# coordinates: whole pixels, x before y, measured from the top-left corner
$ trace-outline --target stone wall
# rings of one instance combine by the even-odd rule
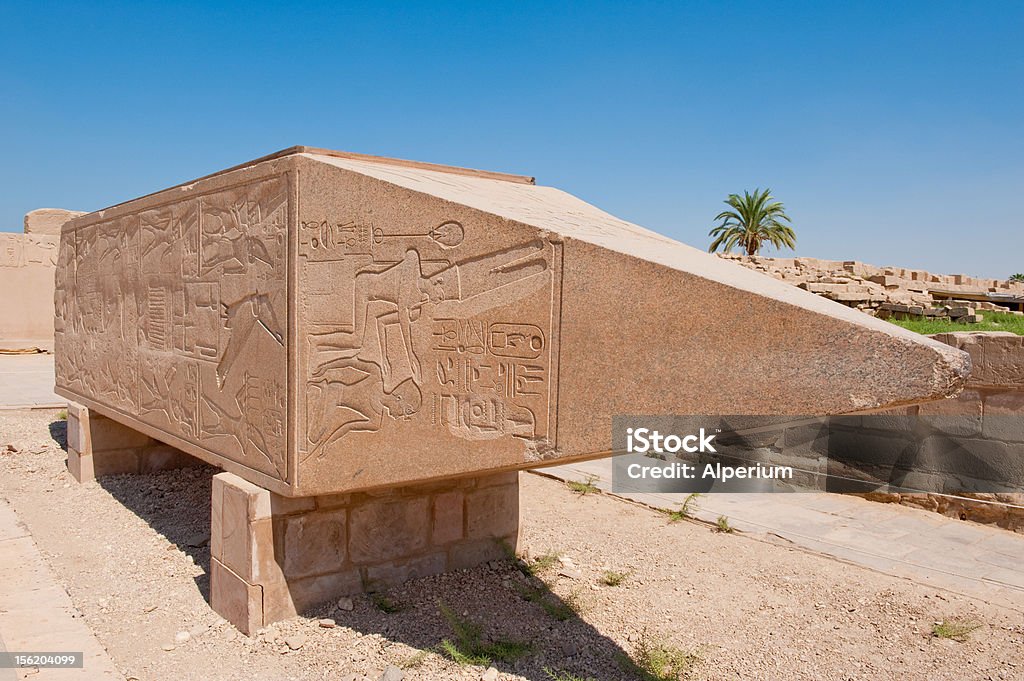
[[[67,439],[68,465],[69,471],[77,481],[83,482],[107,475],[148,473],[200,464],[200,461],[181,451],[125,426],[120,423],[78,404],[69,402],[67,412]]]
[[[67,220],[82,213],[58,209],[39,209],[25,215],[24,234],[0,232],[0,350],[22,350],[35,348],[49,351],[53,349],[54,326],[54,273],[56,265],[60,226]]]
[[[32,234],[0,233],[0,350],[16,350],[32,348],[52,350],[54,330],[54,272],[56,264],[58,237]]]
[[[923,420],[946,425],[946,447],[957,447],[972,454],[977,474],[989,474],[1001,470],[1010,475],[1020,475],[1024,467],[1024,337],[1013,334],[996,332],[988,333],[961,332],[934,335],[937,340],[967,352],[971,356],[973,368],[963,392],[954,399],[922,404],[915,409]],[[906,494],[884,495],[880,500],[892,501],[920,507],[968,520],[991,523],[1024,533],[1024,493],[1008,489],[1004,492],[977,492],[966,486],[959,490],[950,490],[953,494]],[[1012,480],[1002,479],[1004,485]]]
[[[502,557],[517,547],[519,523],[519,473],[511,472],[456,479],[371,492],[288,498],[266,491],[227,472],[214,477],[211,546],[211,606],[246,634],[320,603],[363,591],[380,591],[410,579],[468,568]]]

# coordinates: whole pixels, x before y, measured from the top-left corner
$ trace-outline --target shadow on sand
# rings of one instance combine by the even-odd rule
[[[488,666],[535,681],[599,679],[657,679],[634,666],[625,650],[586,621],[586,602],[590,584],[579,583],[570,598],[562,599],[544,582],[557,572],[533,574],[525,562],[512,556],[477,568],[413,580],[388,591],[355,596],[352,611],[339,610],[333,601],[311,609],[302,615],[310,618],[332,617],[340,625],[365,634],[374,634],[420,651],[434,652],[448,659],[461,658],[462,663]],[[209,601],[209,549],[211,480],[220,470],[203,465],[142,475],[113,475],[100,478],[98,483],[117,500],[192,559],[203,571],[195,583],[205,600]],[[424,655],[414,653],[388,663],[408,666],[407,678],[420,678],[415,665]],[[66,450],[66,422],[56,421],[50,424],[50,435]]]

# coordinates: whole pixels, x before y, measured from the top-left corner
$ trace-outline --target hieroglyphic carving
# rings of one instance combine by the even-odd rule
[[[540,437],[547,435],[547,364],[541,357],[545,347],[545,333],[533,324],[490,323],[482,320],[441,319],[435,321],[435,350],[443,355],[436,363],[438,384],[442,389],[435,395],[434,420],[445,425],[452,431],[469,438],[492,438],[507,434]]]
[[[21,267],[23,264],[23,258],[24,244],[21,235],[0,235],[0,267]]]
[[[306,329],[305,439],[300,443],[300,455],[324,457],[350,433],[374,433],[386,428],[389,420],[415,421],[463,439],[492,439],[504,436],[548,438],[553,375],[550,343],[560,271],[560,245],[538,239],[482,253],[473,249],[471,228],[452,219],[416,228],[393,229],[350,221],[305,220],[299,242],[301,288],[304,292],[301,327]],[[508,312],[525,300],[531,301],[517,312]]]
[[[286,406],[287,230],[290,191],[287,176],[280,176],[188,198],[110,220],[85,225],[63,234],[57,283],[58,384],[218,454],[280,479],[287,480]]]
[[[0,348],[12,349],[45,348],[53,343],[55,293],[54,286],[54,271],[56,262],[58,237],[54,235],[29,233],[21,234],[0,232]]]
[[[56,264],[57,256],[57,242],[55,237],[45,235],[23,234],[10,233],[12,234],[0,234],[0,267],[17,268],[36,266],[44,266],[51,267]]]

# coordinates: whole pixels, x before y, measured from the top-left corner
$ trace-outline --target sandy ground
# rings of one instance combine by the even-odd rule
[[[140,679],[378,679],[390,664],[401,668],[405,679],[480,679],[485,666],[462,666],[433,651],[453,633],[440,605],[481,626],[484,641],[528,642],[530,650],[514,662],[493,663],[501,679],[637,678],[623,670],[622,656],[636,653],[645,643],[662,642],[695,655],[686,679],[1024,679],[1024,622],[1012,611],[745,535],[716,533],[691,521],[672,523],[655,511],[602,495],[578,496],[556,481],[524,473],[522,548],[532,559],[554,550],[564,559],[540,576],[550,586],[549,603],[573,604],[580,613],[562,621],[520,595],[532,584],[511,561],[413,582],[387,594],[402,609],[387,615],[366,597],[355,597],[351,611],[326,603],[319,611],[276,625],[251,640],[240,635],[207,607],[210,468],[195,468],[147,476],[116,476],[77,486],[65,470],[65,430],[55,411],[0,412],[0,493],[10,501],[93,631],[128,678]],[[963,643],[931,636],[932,624],[947,618],[969,619],[980,625]],[[629,573],[622,584],[608,587],[599,582],[606,569]],[[321,628],[319,618],[333,618],[337,626]]]

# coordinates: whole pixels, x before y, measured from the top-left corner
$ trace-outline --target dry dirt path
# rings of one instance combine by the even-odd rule
[[[501,679],[545,680],[564,672],[596,679],[634,678],[622,671],[620,656],[635,653],[645,642],[660,641],[695,655],[689,679],[1024,679],[1024,624],[1018,611],[740,534],[716,534],[700,523],[668,522],[663,514],[603,494],[575,495],[559,482],[526,473],[522,477],[522,546],[533,557],[556,551],[563,559],[541,575],[549,584],[548,609],[521,597],[529,582],[510,562],[412,582],[388,594],[401,608],[388,615],[365,597],[354,598],[351,611],[326,604],[320,611],[279,624],[254,639],[243,638],[207,608],[210,468],[197,468],[146,476],[116,476],[84,485],[74,484],[64,467],[64,427],[53,412],[0,412],[0,451],[9,443],[16,451],[0,455],[0,494],[9,501],[85,620],[126,678],[154,679],[316,679],[379,678],[388,665],[404,666],[405,679],[479,679],[485,668],[457,664],[432,651],[453,632],[440,611],[440,604],[482,627],[484,641],[525,641],[531,648],[516,661],[495,664]],[[981,625],[963,642],[932,637],[932,624],[949,618],[967,619]],[[601,579],[608,570],[626,575],[619,586],[603,586]],[[332,617],[338,626],[321,629],[317,617]],[[557,619],[567,612],[560,604],[574,605],[580,615]]]
[[[0,498],[0,635],[6,635],[6,640],[0,640],[0,651],[17,652],[78,652],[83,654],[83,666],[79,668],[44,668],[0,669],[0,681],[18,678],[40,681],[123,681],[105,650],[99,643],[72,603],[64,588],[58,584],[46,562],[40,554],[28,530],[19,522],[7,503]]]
[[[1024,534],[952,518],[927,511],[894,504],[881,504],[853,496],[822,493],[717,493],[701,496],[693,505],[693,517],[711,524],[724,515],[733,527],[766,540],[780,540],[801,548],[896,576],[1009,607],[1024,615]],[[569,481],[588,481],[604,491],[611,492],[611,459],[566,464],[543,469],[542,474]],[[677,510],[687,495],[630,491],[625,487],[615,495],[663,510]]]
[[[67,401],[54,394],[54,355],[44,353],[33,353],[31,354],[0,354],[0,410],[14,408],[61,407]]]

